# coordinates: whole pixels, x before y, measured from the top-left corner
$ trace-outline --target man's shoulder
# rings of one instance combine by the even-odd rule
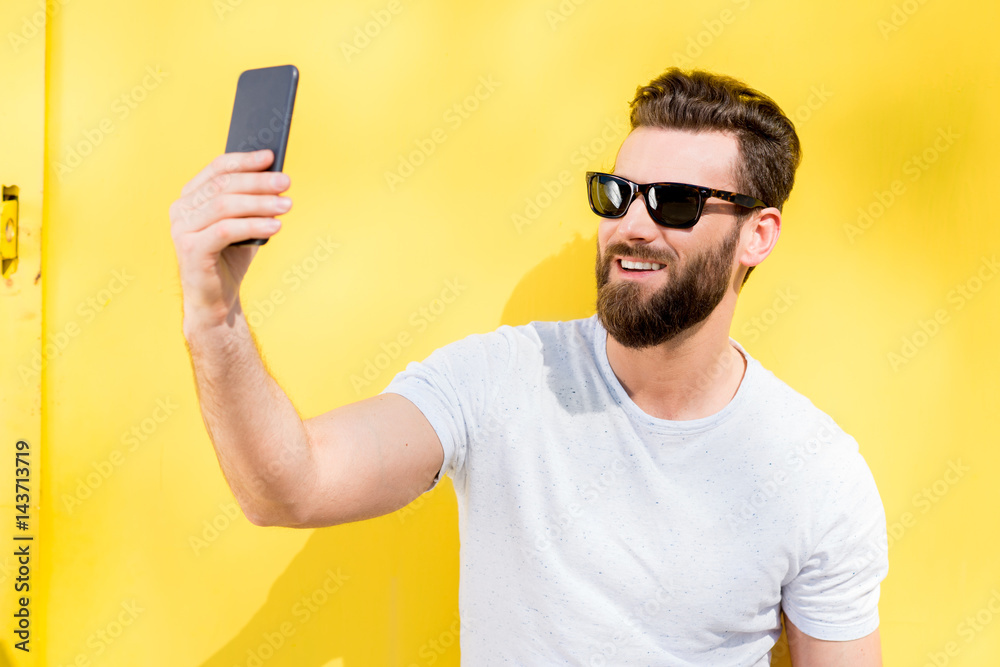
[[[547,346],[563,346],[578,348],[583,343],[590,343],[594,337],[596,315],[588,318],[556,321],[550,320],[535,320],[518,325],[503,324],[491,331],[470,334],[457,342],[497,344],[501,340],[511,347],[512,351],[522,353],[543,348]]]
[[[859,448],[856,440],[844,430],[830,414],[819,407],[809,398],[760,363],[744,350],[749,364],[753,364],[756,378],[750,398],[758,425],[774,434],[788,445],[799,446],[805,442],[814,455],[818,448],[840,455],[858,452]]]
[[[516,325],[502,325],[496,331],[507,330],[520,334],[539,337],[592,336],[597,318],[596,314],[589,317],[570,320],[534,320],[524,324]]]
[[[548,321],[538,320],[516,325],[503,324],[493,330],[472,333],[438,348],[431,355],[428,359],[448,359],[454,361],[472,362],[477,359],[490,358],[501,358],[512,363],[529,363],[533,360],[548,362],[557,357],[565,359],[581,352],[589,352],[592,348],[595,316],[588,318],[564,321]]]

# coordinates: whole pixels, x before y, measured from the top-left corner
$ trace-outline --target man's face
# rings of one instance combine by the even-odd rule
[[[597,309],[599,320],[611,336],[626,348],[643,348],[663,343],[708,317],[734,285],[734,275],[739,265],[734,261],[741,237],[734,216],[739,207],[718,199],[706,200],[700,221],[690,229],[671,229],[654,224],[647,211],[642,196],[638,195],[623,218],[600,220],[596,269],[598,292]],[[640,126],[625,139],[617,157],[614,173],[637,183],[680,182],[733,191],[732,168],[739,153],[734,137],[716,132],[694,133]],[[636,271],[624,268],[621,260],[660,264],[662,268]]]

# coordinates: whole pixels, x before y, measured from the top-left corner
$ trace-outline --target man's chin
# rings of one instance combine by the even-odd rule
[[[634,350],[642,350],[658,346],[675,338],[681,331],[661,332],[654,332],[647,330],[640,335],[634,330],[625,331],[619,332],[605,327],[610,337],[623,347]]]

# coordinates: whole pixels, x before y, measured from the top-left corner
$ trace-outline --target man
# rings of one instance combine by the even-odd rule
[[[588,173],[588,197],[598,216],[598,315],[569,322],[538,322],[469,336],[408,365],[381,394],[303,421],[262,365],[241,309],[237,291],[256,247],[226,247],[237,240],[274,234],[274,215],[288,210],[286,175],[254,173],[270,164],[270,153],[221,156],[185,186],[170,212],[184,293],[184,332],[193,360],[203,415],[224,472],[246,516],[257,525],[319,527],[374,517],[399,509],[450,475],[458,498],[461,544],[462,660],[471,665],[767,665],[784,617],[793,665],[881,665],[877,601],[887,571],[885,517],[877,489],[856,442],[811,403],[768,372],[728,335],[739,291],[748,273],[771,253],[780,233],[782,206],[791,190],[800,152],[793,125],[770,99],[728,77],[673,69],[639,90],[632,104],[632,131],[620,148],[612,174]]]

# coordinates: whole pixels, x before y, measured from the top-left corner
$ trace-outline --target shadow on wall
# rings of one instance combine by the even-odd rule
[[[256,611],[244,627],[200,667],[355,667],[374,664],[401,665],[438,663],[444,665],[458,665],[457,635],[450,629],[456,626],[459,564],[459,543],[456,503],[450,479],[445,479],[437,488],[396,513],[366,521],[315,530],[309,540],[274,583],[264,605]],[[593,316],[597,297],[595,280],[596,236],[587,239],[578,236],[526,274],[514,289],[497,324],[520,325],[535,320],[568,320]],[[451,617],[427,619],[427,599],[453,599]],[[417,626],[425,628],[424,639],[415,646],[400,646],[400,634],[404,627],[410,637]],[[774,667],[789,666],[784,633],[772,656]],[[423,572],[422,563],[446,563],[434,573]]]
[[[587,240],[577,235],[554,255],[544,260],[525,275],[514,289],[502,313],[500,323],[515,326],[535,320],[567,320],[590,317],[596,312],[596,293],[595,266],[597,242],[596,235]]]

